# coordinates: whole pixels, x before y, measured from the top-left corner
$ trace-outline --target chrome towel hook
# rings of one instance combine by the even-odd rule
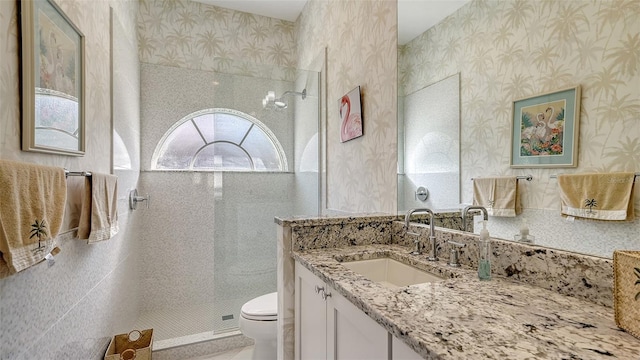
[[[129,192],[129,207],[132,211],[137,209],[137,203],[141,202],[145,202],[146,204],[146,208],[148,209],[149,208],[150,200],[150,195],[148,194],[144,197],[138,195],[137,189],[134,189]]]

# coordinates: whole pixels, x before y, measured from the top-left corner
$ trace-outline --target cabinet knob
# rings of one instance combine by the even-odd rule
[[[328,298],[332,296],[331,293],[326,293],[323,289],[322,294],[322,299],[326,301],[327,299]]]
[[[315,291],[318,295],[321,291],[324,292],[324,287],[321,287],[317,285],[315,287]]]

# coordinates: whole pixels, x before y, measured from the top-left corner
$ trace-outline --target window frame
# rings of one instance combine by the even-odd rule
[[[175,123],[165,132],[156,145],[151,161],[151,171],[164,171],[217,172],[255,172],[259,173],[274,172],[288,172],[289,170],[287,158],[284,149],[274,133],[262,122],[253,116],[237,110],[226,108],[207,108],[186,115]],[[275,150],[279,160],[279,170],[255,170],[255,160],[246,149],[239,144],[229,140],[217,140],[208,142],[193,119],[208,114],[214,115],[214,120],[216,114],[224,114],[234,116],[249,121],[251,124],[243,137],[243,141],[255,127],[262,131],[266,136]],[[187,122],[190,122],[205,143],[193,153],[188,168],[176,169],[166,169],[158,168],[158,161],[160,157],[160,153],[169,137],[172,133]],[[224,143],[233,145],[237,147],[246,154],[251,165],[251,169],[222,169],[200,168],[194,168],[194,164],[199,154],[208,147],[217,143]]]

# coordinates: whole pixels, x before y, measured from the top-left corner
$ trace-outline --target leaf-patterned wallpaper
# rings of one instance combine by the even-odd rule
[[[188,0],[140,0],[138,27],[139,57],[141,62],[162,65],[209,71],[214,71],[283,80],[295,80],[296,59],[294,23],[286,21],[222,8]]]
[[[302,69],[309,65],[322,50],[327,46],[327,207],[332,210],[348,212],[396,212],[397,150],[397,9],[395,1],[342,1],[310,0],[296,23],[298,63]],[[340,142],[340,120],[337,100],[358,85],[361,85],[363,113],[364,136],[344,143]]]
[[[499,0],[475,0],[403,47],[400,52],[401,63],[400,76],[402,91],[408,93],[457,72],[461,72],[461,141],[461,180],[483,175],[534,174],[533,182],[525,184],[523,207],[534,209],[559,209],[557,181],[549,178],[550,174],[583,172],[640,171],[640,20],[640,3],[636,0]],[[513,100],[576,85],[582,86],[578,167],[566,169],[511,169],[509,165],[511,110]],[[462,181],[463,200],[470,203],[472,195],[471,181]],[[640,191],[635,191],[635,206],[640,209]]]

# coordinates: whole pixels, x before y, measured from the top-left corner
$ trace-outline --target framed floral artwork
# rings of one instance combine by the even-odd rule
[[[578,159],[578,137],[580,102],[580,86],[573,87],[513,101],[512,114],[511,168],[537,168],[576,167]]]
[[[340,134],[341,142],[345,142],[354,139],[363,135],[363,125],[361,101],[360,85],[350,91],[339,100],[339,113],[342,121]]]

